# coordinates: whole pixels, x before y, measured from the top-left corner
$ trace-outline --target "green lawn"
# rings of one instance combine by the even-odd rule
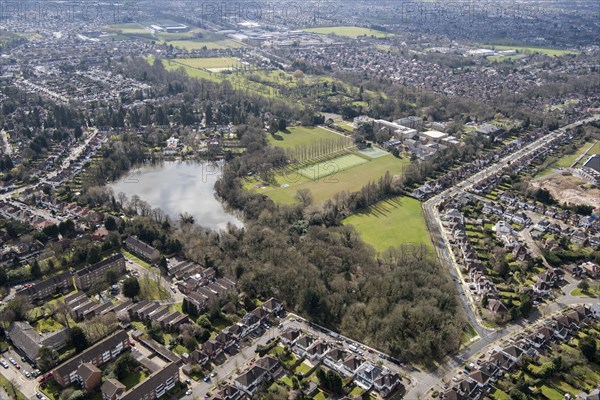
[[[296,171],[301,175],[312,180],[318,180],[328,176],[337,174],[339,172],[370,161],[355,154],[349,154],[341,156],[335,158],[301,168]],[[332,178],[331,183],[335,182]]]
[[[279,131],[274,134],[268,134],[267,137],[269,142],[274,146],[286,149],[307,145],[323,139],[331,139],[342,138],[342,136],[321,127],[313,127],[295,126],[287,128],[287,132],[283,132]],[[347,138],[349,146],[351,143],[351,139]]]
[[[580,166],[588,159],[587,155],[595,154],[600,152],[600,141],[593,144],[589,142],[585,142],[583,145],[578,148],[575,152],[571,154],[567,154],[563,156],[555,162],[551,163],[548,167],[535,176],[539,177],[548,175],[554,172],[553,169],[556,168],[569,168],[575,161],[578,157],[588,152],[586,156],[581,159],[576,166]],[[591,146],[592,148],[588,153]]]
[[[275,185],[255,188],[259,182],[255,179],[246,180],[245,189],[255,190],[268,196],[276,202],[282,204],[292,204],[297,202],[295,195],[299,189],[309,189],[312,193],[315,203],[319,204],[333,198],[335,194],[344,191],[351,193],[358,191],[370,181],[376,181],[388,171],[392,176],[402,174],[404,166],[410,162],[406,158],[400,159],[396,158],[391,155],[386,155],[336,173],[323,179],[311,180],[299,174],[294,170],[279,173],[275,177]]]
[[[148,375],[145,371],[140,369],[135,373],[129,375],[122,379],[121,382],[125,385],[127,390],[128,390],[144,380]]]
[[[307,373],[311,370],[311,367],[304,362],[301,362],[297,367],[295,372],[298,373],[306,374]]]
[[[37,332],[44,333],[54,332],[64,327],[63,326],[63,325],[51,318],[45,318],[37,321],[34,325],[34,327]]]
[[[585,292],[584,292],[579,288],[577,288],[571,292],[572,297],[573,296],[580,297],[596,297],[600,296],[600,285],[593,282],[590,283],[590,289]]]
[[[217,69],[228,69],[241,65],[238,59],[230,57],[212,57],[210,58],[196,58],[178,59],[174,59],[174,61],[187,66],[194,68]]]
[[[497,400],[508,400],[510,399],[509,395],[501,390],[497,389],[492,389],[494,390],[490,393],[493,398]]]
[[[164,286],[160,284],[153,279],[146,277],[142,277],[144,278],[139,279],[140,287],[140,292],[139,296],[138,296],[140,300],[163,300],[170,299],[171,295]]]
[[[541,392],[544,397],[550,400],[563,400],[563,396],[561,393],[554,389],[548,386],[544,385],[540,387],[541,391]]]
[[[580,53],[570,50],[555,49],[539,47],[521,46],[494,45],[491,46],[491,47],[496,50],[515,50],[520,53],[527,54],[533,54],[535,53],[548,55],[553,56],[576,55]]]
[[[407,197],[397,197],[382,201],[364,211],[350,216],[342,221],[344,225],[353,225],[366,243],[370,244],[378,251],[383,251],[390,247],[395,247],[405,243],[412,243],[425,244],[431,248],[431,241],[422,215],[420,201]]]
[[[341,26],[337,27],[328,27],[314,28],[302,29],[306,32],[309,32],[321,34],[334,34],[338,36],[342,36],[346,37],[355,38],[359,36],[373,36],[378,38],[382,38],[391,35],[385,32],[361,27],[349,26]]]

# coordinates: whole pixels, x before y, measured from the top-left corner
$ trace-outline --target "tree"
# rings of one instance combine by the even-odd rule
[[[81,352],[89,346],[88,340],[82,328],[78,326],[73,326],[69,331],[69,344],[74,347],[77,353]]]
[[[118,358],[115,362],[114,368],[114,372],[117,379],[121,380],[134,372],[136,368],[140,365],[138,361],[129,353],[126,353]]]
[[[134,277],[130,277],[123,282],[123,295],[131,299],[134,299],[139,294],[140,290],[140,285],[138,279]]]
[[[590,286],[589,282],[585,279],[583,279],[578,285],[577,287],[583,292],[585,292],[589,291]]]
[[[104,223],[105,228],[110,231],[114,231],[118,228],[117,224],[115,220],[112,216],[108,216],[110,217],[107,217]]]
[[[584,337],[579,340],[579,347],[581,352],[586,359],[591,362],[595,360],[597,349],[596,341],[594,337],[590,335]]]
[[[45,372],[49,370],[56,364],[56,360],[58,356],[57,352],[51,348],[47,346],[42,346],[39,351],[38,356],[39,357],[38,361],[38,365],[41,371]]]
[[[31,277],[35,279],[39,278],[41,275],[41,269],[38,261],[36,258],[32,264],[30,269]]]
[[[6,310],[12,311],[15,320],[20,321],[25,320],[27,312],[31,309],[31,305],[26,297],[22,296],[17,296],[8,302],[6,306]]]
[[[284,118],[280,118],[278,122],[278,130],[281,131],[285,131],[287,128],[287,123],[285,119]]]

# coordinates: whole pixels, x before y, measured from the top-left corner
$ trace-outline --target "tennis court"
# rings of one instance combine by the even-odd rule
[[[315,180],[335,174],[340,171],[368,162],[367,160],[354,154],[349,154],[311,165],[298,169],[297,172],[308,179]]]
[[[381,149],[374,147],[369,147],[359,151],[362,154],[372,159],[378,158],[387,155],[391,154]]]

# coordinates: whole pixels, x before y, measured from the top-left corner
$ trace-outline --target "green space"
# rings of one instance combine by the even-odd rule
[[[498,62],[508,61],[515,60],[522,58],[521,56],[517,55],[514,55],[510,56],[488,56],[487,58],[489,61]]]
[[[43,318],[34,323],[34,327],[37,332],[43,333],[47,333],[54,332],[64,327],[63,326],[63,325],[51,318]]]
[[[311,369],[311,367],[304,362],[301,362],[297,367],[295,372],[297,373],[301,373],[303,375],[307,374]]]
[[[574,166],[576,167],[581,167],[587,160],[589,156],[596,154],[600,154],[600,141],[596,141],[590,150],[589,147],[584,149],[584,153],[587,149],[587,154]],[[589,141],[587,144],[589,145]]]
[[[140,287],[139,299],[144,300],[165,300],[170,298],[170,294],[166,288],[159,282],[151,278],[147,277],[142,277],[144,278],[139,279]]]
[[[491,47],[495,50],[514,50],[520,53],[527,54],[542,54],[552,56],[576,55],[580,53],[572,50],[567,50],[547,48],[541,47],[521,46],[499,45],[492,45]]]
[[[301,146],[310,145],[310,144],[323,139],[341,138],[341,136],[333,132],[318,126],[316,127],[294,126],[295,127],[290,127],[284,132],[279,131],[273,134],[268,134],[268,140],[271,144],[271,145],[285,149],[294,148]],[[348,144],[351,145],[351,139],[348,137]]]
[[[152,269],[153,268],[150,264],[124,249],[121,249],[122,254],[133,262],[143,267],[148,269]]]
[[[410,161],[404,158],[400,159],[388,154],[387,156],[369,160],[365,163],[338,172],[323,179],[312,180],[301,175],[294,169],[279,172],[274,178],[274,183],[266,185],[254,178],[246,180],[245,187],[250,190],[255,190],[268,196],[277,203],[286,204],[292,204],[297,202],[295,196],[298,190],[307,189],[311,191],[315,203],[320,203],[333,198],[335,194],[344,191],[351,193],[358,191],[370,181],[376,181],[388,171],[392,176],[401,174],[405,165]]]
[[[134,373],[128,375],[124,378],[120,382],[125,385],[127,390],[128,390],[136,385],[146,379],[148,375],[143,369],[140,369]]]
[[[17,400],[27,400],[27,398],[19,391],[17,389],[14,385],[1,374],[0,375],[0,386],[4,388],[4,391],[8,394],[10,398],[14,398],[15,394]]]
[[[142,25],[137,23],[125,23],[121,24],[108,25],[108,28],[114,30],[118,31],[124,34],[151,34],[151,30],[146,28]]]
[[[582,289],[578,288],[577,288],[571,292],[571,296],[580,297],[600,297],[600,284],[591,283],[588,290],[584,291]]]
[[[390,247],[395,247],[403,243],[410,243],[425,244],[431,248],[431,242],[424,219],[421,213],[421,203],[415,199],[397,196],[380,202],[363,211],[350,216],[341,222],[346,225],[353,225],[366,243],[370,244],[378,251],[383,251]]]
[[[227,69],[235,67],[241,64],[238,59],[230,57],[211,57],[209,58],[198,58],[176,59],[172,60],[174,61],[187,66],[194,68],[217,69]]]
[[[166,43],[185,50],[190,51],[203,49],[205,48],[209,50],[219,49],[236,48],[240,48],[244,46],[237,42],[227,39],[205,40],[198,40],[194,39],[192,40],[171,40],[166,42]]]
[[[569,168],[581,155],[588,153],[576,164],[580,166],[587,160],[587,155],[590,155],[600,153],[600,142],[597,141],[595,144],[589,143],[591,142],[586,142],[579,147],[574,153],[570,154],[566,154],[556,161],[552,163],[546,168],[535,176],[539,177],[548,175],[554,172],[553,169],[558,168]],[[590,146],[592,148],[589,152]]]
[[[356,38],[359,36],[372,36],[377,38],[381,38],[392,35],[385,32],[361,27],[351,26],[339,26],[337,27],[328,27],[312,28],[304,29],[302,31],[328,35],[332,34],[345,37]]]
[[[301,168],[297,170],[299,174],[309,179],[318,180],[328,176],[336,174],[339,172],[367,162],[369,161],[355,154],[348,154]]]

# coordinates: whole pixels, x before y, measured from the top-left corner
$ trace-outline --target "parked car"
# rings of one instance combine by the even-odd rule
[[[10,356],[9,360],[11,364],[16,365],[17,365],[16,361],[11,357]]]

